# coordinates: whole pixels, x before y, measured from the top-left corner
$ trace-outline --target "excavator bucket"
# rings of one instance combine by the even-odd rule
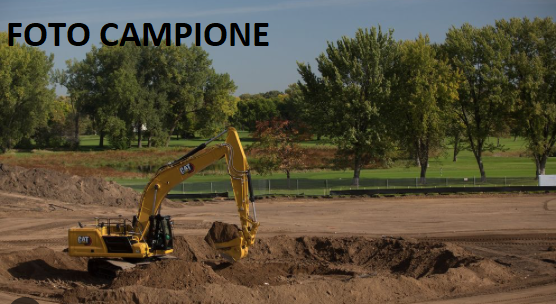
[[[248,250],[240,230],[236,225],[219,222],[214,222],[205,237],[205,241],[220,253],[225,258],[231,261],[237,261],[247,256]]]

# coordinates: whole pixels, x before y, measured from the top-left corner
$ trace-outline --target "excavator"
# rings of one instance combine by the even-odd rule
[[[78,228],[70,228],[68,232],[68,255],[75,257],[89,257],[88,271],[95,276],[114,277],[118,271],[132,268],[138,265],[158,260],[176,258],[170,254],[174,251],[173,236],[173,222],[170,216],[160,215],[161,205],[166,196],[175,186],[199,172],[211,164],[225,157],[228,173],[230,177],[241,224],[241,229],[232,240],[217,239],[212,246],[224,257],[232,261],[237,261],[247,256],[249,247],[254,244],[256,234],[260,224],[257,220],[250,171],[245,154],[236,130],[230,127],[189,152],[182,157],[161,167],[145,187],[140,200],[138,213],[131,220],[120,217],[116,218],[96,218],[96,223],[87,227],[80,223]],[[227,132],[226,142],[208,147],[206,146]],[[250,201],[253,209],[253,218],[250,217]]]

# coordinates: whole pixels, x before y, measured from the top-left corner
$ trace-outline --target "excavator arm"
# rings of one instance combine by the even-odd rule
[[[140,240],[145,241],[152,222],[151,218],[160,212],[162,202],[168,193],[178,184],[196,174],[225,156],[228,171],[231,181],[241,224],[241,234],[238,238],[222,243],[215,243],[215,247],[223,254],[235,260],[239,260],[247,255],[248,249],[254,242],[259,224],[256,220],[256,214],[252,190],[248,163],[237,132],[234,128],[229,128],[217,136],[196,148],[181,158],[160,168],[153,179],[147,185],[141,198],[138,213],[134,225],[135,230],[140,236]],[[228,132],[225,143],[219,144],[206,148],[209,142]],[[253,206],[253,220],[250,216],[249,200]]]

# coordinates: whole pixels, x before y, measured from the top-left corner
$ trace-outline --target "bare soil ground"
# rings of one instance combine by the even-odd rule
[[[90,277],[86,271],[87,258],[70,258],[63,250],[67,247],[67,229],[76,226],[78,221],[91,223],[95,217],[122,216],[130,218],[138,210],[134,205],[112,203],[116,192],[130,196],[116,184],[111,191],[83,190],[83,197],[95,198],[81,203],[79,193],[67,195],[77,187],[79,178],[43,171],[24,173],[17,173],[18,183],[0,189],[0,303],[9,303],[21,296],[36,298],[40,303],[187,303],[411,303],[418,302],[463,303],[556,303],[556,251],[551,251],[556,245],[556,194],[530,195],[523,194],[505,195],[441,196],[430,197],[266,200],[257,203],[258,220],[262,222],[258,239],[248,258],[233,264],[219,257],[203,238],[214,221],[238,224],[238,218],[233,201],[224,200],[182,205],[176,203],[163,205],[163,214],[173,215],[176,231],[175,254],[179,259],[159,262],[121,273],[112,281]],[[29,177],[40,187],[47,180],[48,185],[43,192],[60,192],[55,195],[38,195]],[[0,173],[0,184],[8,179]],[[101,185],[102,181],[93,181],[90,185]],[[27,185],[27,190],[22,191],[20,185]]]

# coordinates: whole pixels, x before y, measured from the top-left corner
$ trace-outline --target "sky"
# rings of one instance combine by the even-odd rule
[[[67,59],[83,59],[93,45],[100,46],[100,28],[107,23],[118,23],[118,29],[109,29],[107,37],[114,40],[120,38],[127,23],[133,23],[142,37],[143,23],[151,23],[157,31],[163,23],[187,23],[191,25],[201,23],[203,27],[211,23],[221,23],[229,29],[231,23],[238,23],[241,27],[246,23],[268,23],[267,36],[261,38],[269,46],[257,46],[229,45],[229,39],[222,46],[209,46],[203,43],[202,47],[208,52],[216,72],[229,74],[238,87],[236,94],[266,92],[272,90],[284,91],[289,84],[297,82],[300,78],[297,69],[297,62],[304,62],[316,66],[315,58],[326,49],[327,42],[335,42],[343,36],[353,37],[358,28],[368,28],[381,26],[383,30],[393,29],[395,40],[415,39],[420,33],[429,35],[432,42],[442,43],[448,30],[453,26],[458,27],[467,22],[477,27],[492,24],[498,19],[520,18],[551,17],[556,20],[556,0],[345,0],[231,1],[187,1],[181,0],[151,1],[125,0],[121,1],[31,0],[0,0],[0,31],[8,32],[8,23],[22,23],[22,28],[17,29],[22,33],[29,23],[66,23],[68,27],[74,23],[84,23],[89,27],[91,35],[89,42],[83,46],[71,46],[65,37],[67,28],[61,30],[60,46],[54,46],[54,29],[48,29],[47,40],[40,48],[47,53],[54,53],[54,69],[65,69]],[[58,85],[55,91],[60,95],[65,94],[65,88]],[[31,38],[38,40],[38,28],[31,31]],[[193,35],[182,42],[190,44],[194,42]],[[76,29],[75,41],[81,37]],[[23,43],[23,38],[18,38],[18,42]]]

